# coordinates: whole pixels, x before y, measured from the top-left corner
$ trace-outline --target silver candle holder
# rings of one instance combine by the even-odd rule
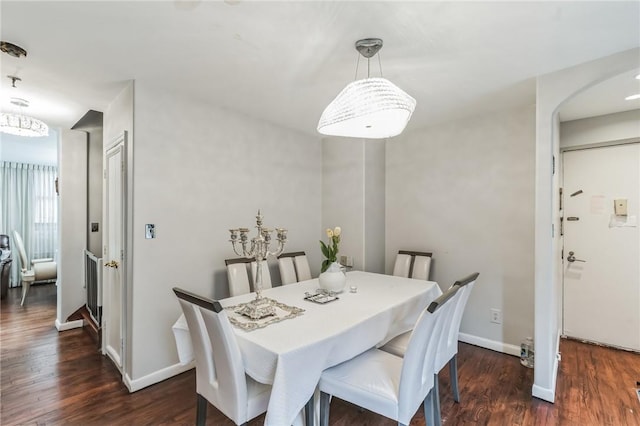
[[[253,319],[258,319],[275,314],[275,307],[268,298],[262,297],[262,261],[267,259],[270,256],[277,256],[283,252],[287,239],[287,230],[283,228],[275,228],[277,243],[277,247],[274,251],[270,251],[270,246],[272,242],[272,233],[274,230],[263,226],[263,217],[259,209],[256,218],[257,236],[249,239],[249,228],[243,228],[230,229],[230,241],[236,255],[250,259],[255,259],[256,263],[256,278],[255,285],[256,299],[244,305],[239,313],[248,316]]]

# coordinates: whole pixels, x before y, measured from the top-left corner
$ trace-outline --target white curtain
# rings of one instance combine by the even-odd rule
[[[18,270],[21,266],[13,240],[13,230],[18,231],[23,238],[28,262],[37,258],[56,258],[58,245],[57,236],[58,211],[57,206],[58,199],[55,189],[55,181],[57,177],[57,167],[41,165],[7,162],[0,162],[0,169],[0,233],[10,235],[13,263],[11,275],[11,286],[17,286],[19,282]]]

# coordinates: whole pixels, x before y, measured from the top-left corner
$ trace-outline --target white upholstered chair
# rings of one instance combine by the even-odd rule
[[[229,286],[229,292],[230,296],[233,296],[250,293],[250,289],[249,278],[246,265],[252,261],[250,259],[242,258],[236,258],[234,259],[226,259],[225,264],[227,269],[227,273]]]
[[[309,265],[307,257],[305,252],[299,252],[294,258],[294,262],[296,270],[297,280],[298,282],[312,279]]]
[[[438,393],[434,391],[435,375],[435,364],[441,335],[445,330],[447,320],[453,311],[458,288],[453,287],[431,303],[419,317],[411,334],[404,358],[374,348],[350,360],[324,371],[319,382],[320,395],[320,426],[327,426],[329,414],[329,399],[332,395],[379,414],[397,421],[399,425],[408,425],[422,403],[424,409],[425,421],[427,425],[433,424],[435,412],[440,403],[436,400]]]
[[[13,230],[14,244],[17,250],[21,265],[20,277],[22,288],[22,294],[21,305],[24,305],[31,284],[35,282],[53,280],[57,280],[57,265],[53,258],[49,258],[33,259],[29,265],[22,237],[18,232]]]
[[[281,279],[283,285],[312,279],[308,260],[304,251],[297,252],[283,253],[278,257]]]
[[[226,313],[219,303],[175,287],[174,292],[177,296],[188,325],[194,352],[196,375],[197,408],[196,425],[206,425],[207,400],[237,425],[242,425],[266,411],[272,387],[254,381],[245,372],[240,350]]]
[[[297,282],[297,278],[293,261],[293,257],[283,256],[285,257],[280,256],[278,259],[279,268],[281,280],[282,285],[292,284]]]
[[[429,276],[432,257],[432,253],[415,251],[399,250],[396,260],[394,264],[393,275],[408,278],[428,280]]]
[[[262,289],[272,288],[272,282],[269,268],[268,263],[265,259],[261,263],[262,281],[261,279],[262,285]],[[257,280],[257,262],[252,260],[251,265],[251,272],[253,287],[255,292],[255,287]]]
[[[458,288],[460,294],[456,297],[455,308],[452,312],[446,332],[442,334],[435,362],[436,372],[435,380],[437,387],[438,373],[448,362],[450,371],[450,378],[453,395],[456,402],[460,401],[458,384],[457,361],[458,341],[460,324],[466,304],[479,274],[475,273],[455,282],[449,289]],[[411,334],[411,332],[407,332],[393,339],[380,349],[398,356],[402,357],[406,352]],[[439,409],[435,414],[439,417]]]

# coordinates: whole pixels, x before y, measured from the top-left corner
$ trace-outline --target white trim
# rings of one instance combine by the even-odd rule
[[[566,152],[572,151],[589,149],[606,147],[624,145],[640,143],[640,138],[635,137],[625,139],[594,143],[564,147],[560,147],[560,151],[563,155]]]
[[[132,380],[127,373],[124,378],[124,383],[131,393],[160,382],[194,368],[195,365],[193,361],[185,365],[183,365],[178,363],[151,373],[138,379]]]
[[[555,400],[555,393],[557,381],[557,373],[559,365],[560,357],[559,345],[560,345],[561,330],[559,328],[558,332],[558,336],[555,349],[556,356],[552,367],[553,377],[552,385],[551,389],[544,388],[540,386],[534,384],[532,387],[532,396],[553,403]]]
[[[464,333],[459,333],[459,341],[492,350],[498,352],[504,353],[510,355],[516,356],[520,357],[520,347],[515,345],[509,344],[480,337]]]
[[[59,332],[77,328],[80,328],[84,326],[84,320],[78,320],[70,321],[62,323],[56,318],[55,322],[55,326],[56,328]]]

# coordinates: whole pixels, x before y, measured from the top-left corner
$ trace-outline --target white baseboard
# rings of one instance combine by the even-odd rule
[[[84,323],[84,321],[82,320],[78,320],[70,321],[62,323],[56,318],[55,322],[55,326],[58,331],[63,331],[83,327]]]
[[[555,399],[555,389],[548,389],[537,385],[532,385],[532,396],[549,402],[553,403]]]
[[[559,366],[560,353],[559,349],[561,333],[561,330],[558,330],[557,335],[556,345],[554,353],[556,354],[553,364],[552,369],[552,383],[551,388],[545,388],[534,384],[532,388],[532,396],[553,403],[555,402],[555,394],[557,379],[557,374]]]
[[[124,379],[124,384],[126,385],[130,392],[134,392],[172,377],[194,368],[195,364],[192,361],[191,363],[184,365],[178,363],[157,371],[153,372],[150,374],[134,380],[131,379],[128,374],[125,374]]]
[[[459,341],[481,347],[489,349],[494,351],[503,353],[515,356],[520,356],[520,347],[515,345],[509,344],[480,337],[464,333],[459,333]]]

